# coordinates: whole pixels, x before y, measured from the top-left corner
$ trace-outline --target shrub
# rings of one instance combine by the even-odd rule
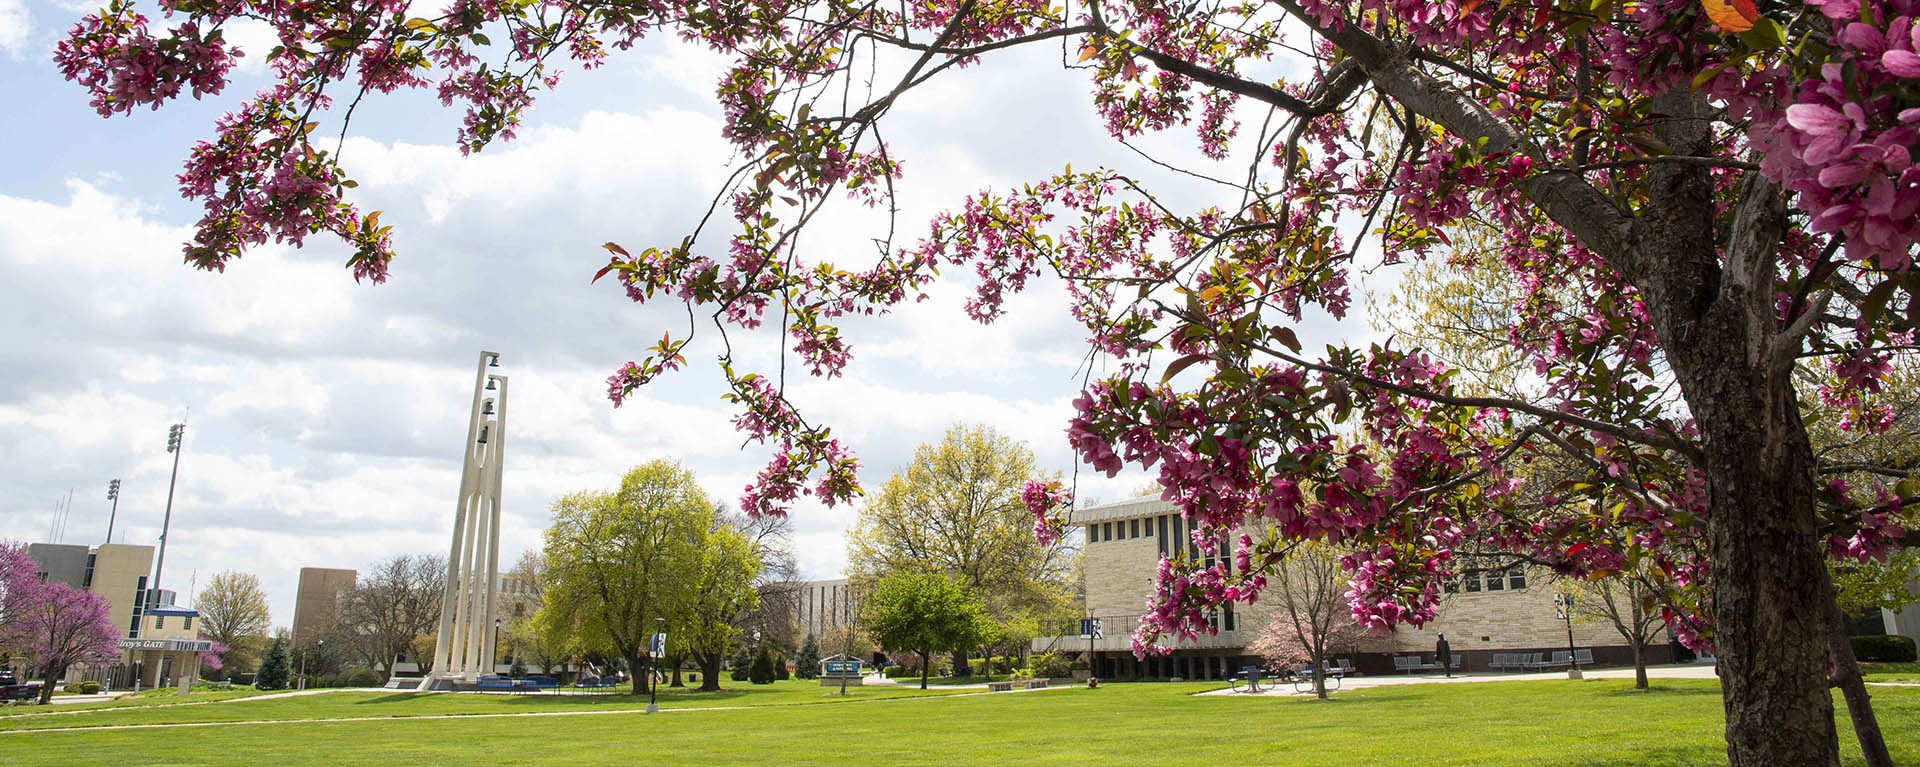
[[[288,686],[291,670],[285,641],[277,637],[269,646],[261,666],[256,675],[255,687],[262,690],[273,690],[284,689]]]
[[[884,676],[890,679],[907,677],[908,678],[918,678],[920,673],[918,668],[912,668],[902,665],[892,665],[885,668],[883,672]]]
[[[516,656],[512,661],[509,672],[509,675],[514,678],[526,677],[527,673],[527,669],[522,659]]]
[[[1912,662],[1916,660],[1916,646],[1914,638],[1898,635],[1862,635],[1851,637],[1852,647],[1857,660],[1883,662]]]
[[[351,668],[342,671],[336,678],[333,686],[346,687],[381,687],[384,683],[384,679],[380,673],[370,668]]]
[[[802,644],[794,660],[794,675],[804,679],[813,679],[819,677],[821,657],[818,643],[813,635],[809,633]]]
[[[749,681],[754,684],[771,684],[775,679],[774,660],[770,651],[763,646],[752,659],[749,675]]]
[[[1062,679],[1070,677],[1072,672],[1071,663],[1061,654],[1057,652],[1049,652],[1030,657],[1030,667],[1038,677]]]
[[[731,671],[730,676],[733,681],[748,681],[750,676],[750,669],[753,659],[751,652],[745,645],[740,645],[731,659]]]
[[[101,686],[98,682],[91,680],[84,680],[64,686],[64,691],[69,693],[84,694],[97,694],[102,690]]]
[[[784,658],[776,658],[775,663],[775,679],[783,681],[790,678],[790,670]]]

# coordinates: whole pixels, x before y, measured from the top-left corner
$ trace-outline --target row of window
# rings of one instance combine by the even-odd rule
[[[1447,593],[1469,593],[1496,592],[1506,590],[1522,590],[1527,588],[1526,574],[1523,568],[1513,568],[1505,571],[1471,571],[1457,575],[1443,583],[1443,590]]]
[[[1117,522],[1107,522],[1088,525],[1088,543],[1108,542],[1142,537],[1142,519],[1121,520]],[[1147,534],[1151,534],[1151,521],[1149,521]]]

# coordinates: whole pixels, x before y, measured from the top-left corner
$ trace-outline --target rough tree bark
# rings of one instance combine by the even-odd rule
[[[1824,585],[1829,593],[1827,619],[1833,664],[1831,685],[1841,690],[1848,707],[1855,734],[1869,767],[1893,767],[1893,762],[1871,705],[1871,700],[1858,667],[1845,624],[1845,617],[1836,600],[1832,598],[1833,587],[1829,575]]]
[[[1703,468],[1708,479],[1716,652],[1723,691],[1729,760],[1734,767],[1762,765],[1838,765],[1837,739],[1825,671],[1827,649],[1825,564],[1815,536],[1816,465],[1791,378],[1792,360],[1773,319],[1773,254],[1785,221],[1778,189],[1756,176],[1750,177],[1728,236],[1726,264],[1720,262],[1712,182],[1704,169],[1662,165],[1652,173],[1651,203],[1634,229],[1631,258],[1637,262],[1636,280],[1698,429]],[[1710,150],[1705,105],[1696,94],[1678,92],[1660,98],[1660,136],[1684,152]]]
[[[700,668],[701,674],[700,687],[696,689],[701,692],[712,692],[720,690],[719,680],[723,655],[717,653],[696,653],[696,662]]]

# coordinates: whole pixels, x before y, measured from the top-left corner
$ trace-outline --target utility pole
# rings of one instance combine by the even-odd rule
[[[110,481],[107,498],[113,503],[110,512],[109,528],[107,532],[106,543],[110,544],[112,540],[113,527],[117,516],[117,502],[119,495],[121,480],[116,478]]]
[[[173,464],[160,542],[153,579],[149,585],[149,592],[147,600],[149,608],[156,606],[170,525],[171,508],[177,476],[179,459],[182,450],[185,425],[176,423],[170,427],[167,449],[173,456]]]

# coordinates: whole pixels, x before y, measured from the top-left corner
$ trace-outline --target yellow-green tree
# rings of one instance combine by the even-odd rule
[[[614,493],[580,492],[561,497],[553,506],[553,523],[545,533],[545,571],[540,619],[551,643],[564,646],[571,640],[588,652],[605,652],[625,659],[640,691],[648,658],[649,636],[658,631],[684,635],[678,641],[690,647],[708,640],[715,631],[700,612],[691,610],[703,589],[724,580],[730,587],[708,589],[732,594],[731,579],[739,579],[750,588],[755,566],[717,567],[708,548],[737,552],[733,537],[721,535],[717,509],[690,474],[676,462],[654,461],[630,470]]]
[[[1042,477],[1031,449],[988,427],[951,426],[938,444],[920,444],[910,465],[892,476],[861,510],[848,547],[853,578],[869,588],[888,575],[934,572],[950,576],[997,621],[1070,614],[1072,551],[1063,541],[1043,546],[1032,535],[1032,518],[1019,497],[1025,481]]]

